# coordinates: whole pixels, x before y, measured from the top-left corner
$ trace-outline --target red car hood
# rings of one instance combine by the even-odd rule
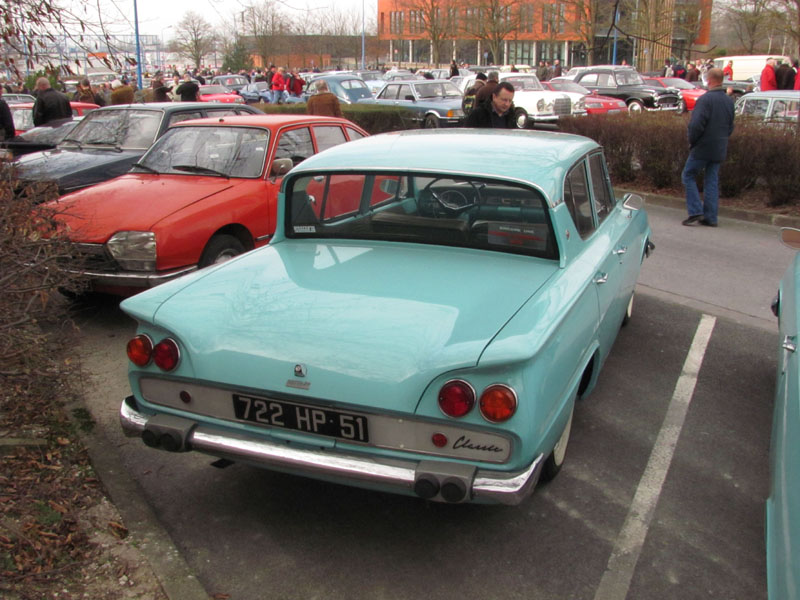
[[[68,227],[70,240],[90,243],[104,243],[117,231],[148,231],[162,219],[187,206],[239,184],[240,180],[215,177],[171,175],[129,174],[67,195],[50,203],[50,207],[58,211],[58,220]]]

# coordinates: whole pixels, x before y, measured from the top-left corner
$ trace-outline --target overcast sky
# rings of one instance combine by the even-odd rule
[[[239,0],[137,0],[140,35],[163,35],[165,40],[171,39],[172,35],[170,27],[178,22],[189,10],[202,16],[213,25],[232,21],[234,13],[238,13],[255,2]],[[320,10],[355,11],[356,15],[361,15],[362,1],[366,12],[367,24],[374,22],[377,9],[377,0],[279,0],[274,3],[279,7],[279,11],[286,14],[295,14],[301,19],[304,12],[310,10]],[[134,20],[134,0],[104,0],[107,4],[103,13],[105,19],[111,19],[122,24],[129,23],[131,28]]]

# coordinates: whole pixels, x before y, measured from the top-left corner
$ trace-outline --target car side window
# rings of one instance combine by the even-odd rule
[[[602,74],[598,74],[598,85],[604,87],[615,87],[616,85],[615,81],[612,74],[604,73]]]
[[[398,99],[405,100],[409,96],[413,97],[413,93],[412,89],[410,85],[405,84],[400,86],[399,90]]]
[[[234,109],[219,109],[215,110],[207,110],[207,117],[217,117],[234,116],[240,114]]]
[[[589,73],[582,77],[579,83],[584,86],[589,85],[597,85],[598,79],[598,74],[594,73]]]
[[[280,135],[276,151],[275,158],[291,158],[294,165],[296,165],[314,154],[314,151],[310,131],[308,127],[301,128],[283,131]]]
[[[315,126],[314,131],[317,143],[317,150],[319,152],[337,145],[346,142],[347,140],[341,127],[337,126]]]
[[[397,91],[399,86],[393,85],[387,85],[381,93],[379,98],[386,99],[395,99],[397,96]]]
[[[765,116],[766,114],[769,102],[767,99],[747,99],[744,103],[742,113],[743,115],[759,117]]]
[[[577,230],[582,239],[589,237],[594,230],[594,224],[588,189],[588,184],[584,162],[582,161],[573,167],[567,176],[565,183],[564,199]]]
[[[598,219],[599,224],[610,214],[614,207],[615,200],[611,191],[610,184],[606,171],[602,154],[597,153],[589,156],[589,164],[591,177],[592,193],[595,209]]]
[[[360,139],[364,137],[364,135],[358,131],[350,127],[346,127],[347,132],[348,136],[351,141],[354,140]]]
[[[169,120],[169,126],[173,125],[173,124],[192,119],[200,118],[204,117],[200,111],[188,111],[170,115]]]

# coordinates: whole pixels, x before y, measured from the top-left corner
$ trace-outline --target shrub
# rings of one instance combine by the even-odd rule
[[[585,136],[591,138],[604,147],[611,178],[618,182],[630,182],[636,178],[635,162],[636,140],[632,130],[633,120],[626,114],[618,115],[589,115],[579,118],[564,118],[559,121],[560,129],[566,132]]]
[[[412,120],[412,111],[393,107],[367,104],[342,104],[341,108],[344,117],[361,127],[372,135],[393,131],[408,129],[417,127]],[[268,114],[306,114],[306,103],[277,104],[259,103],[255,107]]]
[[[778,206],[794,202],[800,197],[800,170],[796,169],[800,162],[800,135],[795,127],[762,127],[759,131],[765,142],[761,152],[760,171],[765,181],[769,194],[768,205],[773,206]]]
[[[721,165],[719,178],[720,182],[720,194],[724,197],[731,197],[738,196],[744,190],[752,187],[758,179],[761,169],[759,156],[762,155],[765,144],[760,132],[763,128],[763,123],[736,119],[733,135],[729,138],[726,162]]]
[[[636,141],[637,150],[636,152],[642,175],[658,188],[670,188],[680,183],[680,176],[688,154],[687,121],[671,113],[644,114],[632,120],[632,136]]]

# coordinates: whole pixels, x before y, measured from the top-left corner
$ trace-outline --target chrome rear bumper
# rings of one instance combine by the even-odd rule
[[[526,469],[514,472],[498,472],[450,462],[433,460],[417,461],[365,456],[347,453],[335,448],[324,450],[293,447],[240,433],[219,429],[184,418],[165,415],[149,416],[137,410],[135,399],[131,396],[121,403],[120,422],[125,435],[129,437],[142,437],[147,445],[173,451],[195,450],[215,456],[271,469],[364,487],[411,495],[442,502],[477,502],[513,505],[521,503],[535,488],[543,463],[543,455],[539,455]]]

